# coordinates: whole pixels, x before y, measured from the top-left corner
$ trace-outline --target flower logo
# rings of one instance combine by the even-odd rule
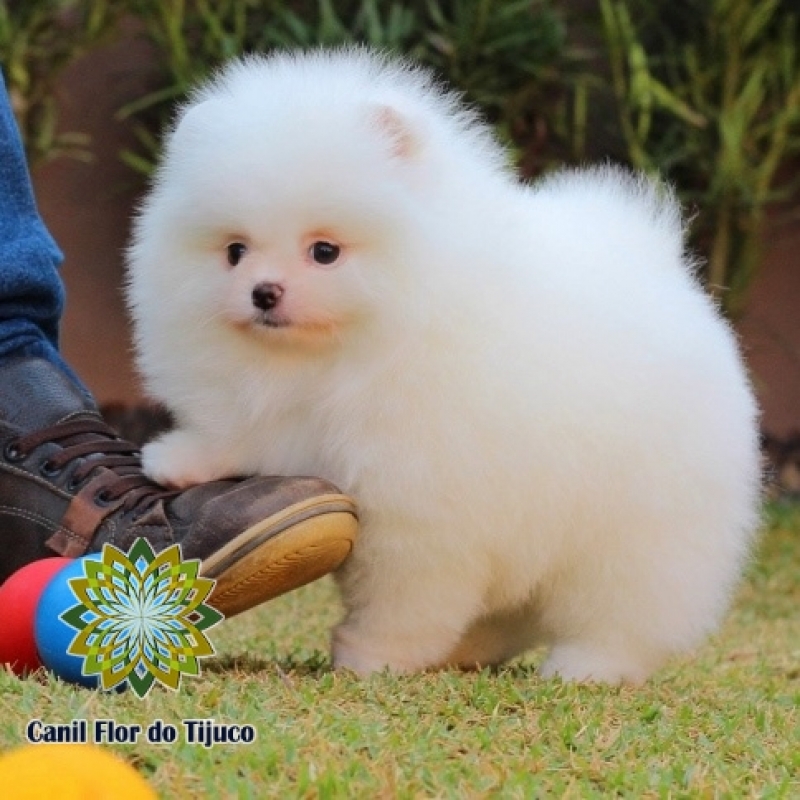
[[[78,631],[67,652],[84,658],[83,671],[84,675],[99,675],[103,689],[110,690],[126,682],[138,697],[143,698],[157,681],[175,691],[179,688],[182,675],[200,675],[199,659],[215,655],[214,647],[204,632],[222,620],[223,614],[204,603],[214,587],[216,581],[199,576],[200,560],[182,561],[180,545],[174,545],[155,555],[147,540],[139,538],[127,554],[109,543],[104,545],[100,560],[85,560],[83,577],[71,578],[69,583],[79,603],[61,614],[61,619]]]

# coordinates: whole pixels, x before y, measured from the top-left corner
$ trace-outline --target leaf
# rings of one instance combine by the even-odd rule
[[[668,110],[678,118],[697,128],[705,128],[708,124],[708,119],[703,115],[695,111],[685,102],[668,89],[664,84],[657,80],[651,78],[650,89],[655,100],[658,105]]]

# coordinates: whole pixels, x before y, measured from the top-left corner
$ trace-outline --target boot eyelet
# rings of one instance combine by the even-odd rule
[[[84,482],[84,479],[80,480],[76,480],[73,474],[68,480],[65,488],[68,492],[73,493],[78,491],[82,486]]]
[[[54,467],[50,460],[45,460],[40,466],[40,473],[45,477],[49,478],[53,478],[57,476],[61,473],[63,468],[59,467]]]
[[[4,448],[4,456],[6,460],[13,463],[23,461],[27,456],[27,454],[23,452],[16,441],[9,441]]]
[[[109,494],[106,489],[102,489],[95,494],[93,499],[95,504],[100,507],[105,507],[109,505],[111,501]]]

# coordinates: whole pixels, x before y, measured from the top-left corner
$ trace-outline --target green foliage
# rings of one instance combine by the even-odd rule
[[[341,0],[289,0],[131,0],[133,11],[140,17],[161,58],[162,80],[152,93],[121,110],[122,117],[133,117],[142,149],[123,154],[127,164],[148,175],[158,154],[158,133],[168,122],[174,102],[186,96],[187,90],[229,57],[248,52],[267,52],[273,49],[336,45],[358,42],[407,55],[431,67],[482,109],[503,135],[526,154],[525,165],[535,172],[557,147],[565,148],[572,115],[570,77],[576,75],[581,52],[567,48],[564,21],[547,0]]]
[[[706,279],[712,291],[719,293],[727,311],[735,315],[740,310],[746,291],[760,262],[766,207],[792,196],[799,183],[784,170],[800,153],[800,43],[796,5],[778,0],[678,0],[653,4],[645,0],[600,0],[604,33],[624,148],[632,165],[651,173],[666,175],[675,182],[683,199],[699,210],[696,226],[697,244],[708,260]]]
[[[798,183],[790,169],[800,155],[800,11],[797,0],[602,0],[583,15],[591,24],[582,28],[552,0],[91,0],[0,0],[0,57],[31,161],[65,152],[87,157],[86,142],[79,134],[57,134],[53,88],[62,69],[107,36],[123,13],[136,16],[154,47],[157,68],[152,90],[120,110],[120,117],[128,120],[139,144],[121,155],[135,171],[149,176],[159,155],[160,134],[169,123],[176,103],[227,59],[244,53],[360,42],[407,55],[430,67],[480,109],[514,150],[521,173],[530,177],[559,162],[611,156],[673,182],[688,209],[696,210],[692,246],[707,259],[706,280],[732,316],[740,310],[748,287],[759,265],[767,210],[794,196]],[[595,25],[601,32],[597,48],[576,43],[594,41],[589,31]]]
[[[120,13],[113,0],[94,0],[88,3],[81,0],[0,0],[0,61],[29,161],[34,163],[63,154],[89,159],[88,138],[78,133],[57,133],[57,118],[54,94],[56,82],[63,69],[107,37],[114,29]]]

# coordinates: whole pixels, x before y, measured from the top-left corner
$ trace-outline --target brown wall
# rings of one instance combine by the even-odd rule
[[[88,132],[93,138],[96,162],[88,165],[65,158],[38,169],[35,179],[41,212],[66,254],[63,275],[68,291],[68,306],[63,326],[63,352],[102,401],[132,401],[141,395],[131,364],[129,330],[121,294],[123,276],[121,255],[127,236],[128,222],[135,197],[130,187],[131,175],[116,154],[126,141],[124,126],[114,121],[114,113],[125,101],[139,96],[151,58],[147,46],[130,40],[90,55],[70,70],[61,85],[62,129]],[[778,437],[800,428],[800,222],[790,226],[778,226],[770,233],[766,263],[753,288],[748,308],[739,327],[764,413],[764,427]]]
[[[795,213],[795,220],[791,225],[786,222],[774,223],[768,237],[766,261],[751,290],[746,310],[738,327],[752,372],[763,413],[763,427],[772,434],[782,437],[793,431],[800,432],[800,221]]]
[[[60,129],[90,134],[95,160],[89,163],[62,157],[35,169],[34,182],[40,211],[66,256],[61,272],[67,288],[67,306],[62,328],[62,351],[101,401],[133,401],[142,395],[131,363],[129,327],[123,300],[123,251],[128,237],[129,221],[136,198],[137,179],[118,157],[121,148],[132,145],[126,126],[114,118],[116,111],[127,102],[142,94],[151,54],[145,43],[134,39],[96,51],[72,66],[59,86]]]

